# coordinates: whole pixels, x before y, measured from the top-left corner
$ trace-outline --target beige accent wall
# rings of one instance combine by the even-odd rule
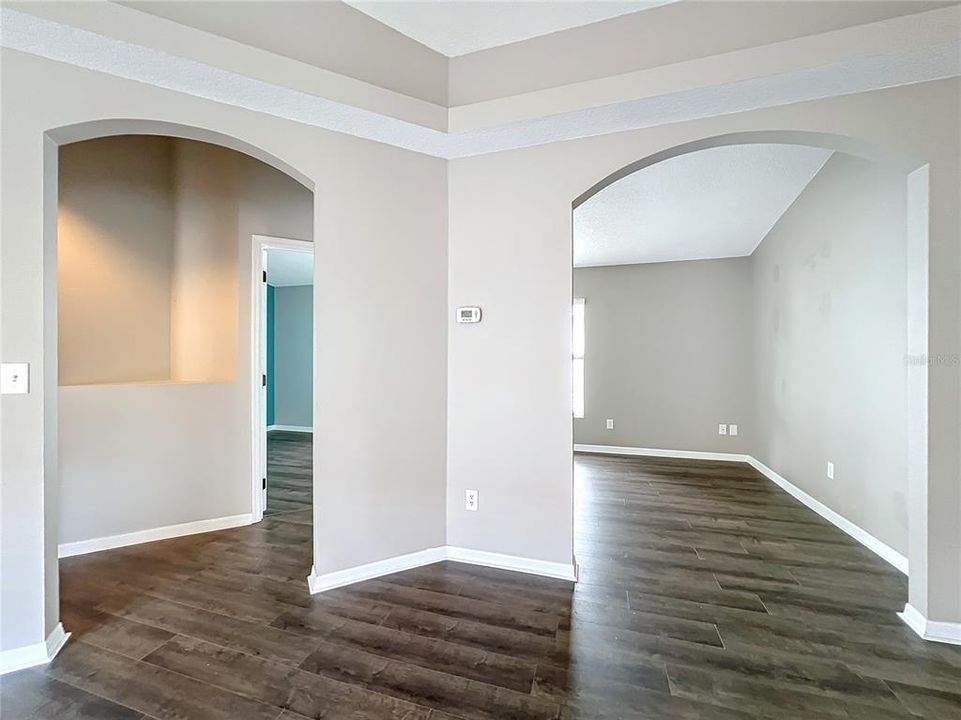
[[[178,140],[174,146],[175,175],[174,190],[175,245],[171,319],[171,377],[176,380],[197,381],[233,381],[236,377],[239,348],[238,177],[238,153],[208,144]]]
[[[574,296],[585,298],[585,418],[574,420],[574,443],[717,452],[747,453],[755,430],[754,405],[752,272],[749,257],[574,269]],[[738,423],[739,434],[734,437],[718,435],[718,424]],[[605,429],[608,417],[615,421],[613,430]]]
[[[60,149],[58,252],[59,381],[61,385],[166,380],[171,376],[171,280],[174,262],[173,183],[172,142],[167,138],[127,136],[66,145]]]

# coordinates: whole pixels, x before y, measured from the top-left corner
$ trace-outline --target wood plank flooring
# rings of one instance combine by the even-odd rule
[[[312,507],[312,434],[274,430],[267,434],[267,505],[264,516],[307,510]]]
[[[304,581],[310,563],[311,513],[303,510],[273,515],[254,526],[104,552],[61,561],[63,621],[74,637],[51,665],[5,676],[0,685],[2,720],[25,718],[211,719],[444,720],[756,720],[961,718],[961,648],[922,642],[893,615],[903,605],[907,582],[898,573],[744,465],[578,455],[575,460],[577,553],[583,582],[574,584],[460,564],[441,563],[310,597]]]

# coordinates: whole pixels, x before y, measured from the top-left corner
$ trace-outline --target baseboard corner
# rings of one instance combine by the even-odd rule
[[[441,561],[446,559],[446,547],[440,546],[380,560],[345,569],[318,575],[314,566],[307,578],[308,588],[311,594],[315,594],[363,581]]]
[[[44,641],[23,647],[0,651],[0,675],[42,665],[52,661],[68,641],[71,634],[65,630],[62,623],[58,623]]]
[[[896,614],[913,631],[924,640],[961,646],[961,622],[929,621],[924,615],[908,602],[903,611]]]
[[[316,594],[360,582],[446,560],[536,575],[573,582],[577,581],[577,563],[562,563],[538,560],[491,552],[451,546],[439,546],[324,574],[318,574],[314,566],[306,579],[310,594]]]

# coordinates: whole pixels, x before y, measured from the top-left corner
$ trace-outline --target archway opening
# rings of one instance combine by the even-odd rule
[[[50,132],[45,149],[45,283],[47,299],[44,390],[49,422],[45,428],[45,478],[52,558],[65,558],[47,586],[47,616],[62,617],[67,629],[82,634],[97,631],[97,605],[106,594],[117,599],[116,615],[122,615],[132,588],[157,593],[190,575],[194,607],[210,610],[226,592],[245,588],[255,564],[275,563],[303,582],[312,564],[311,433],[267,440],[261,347],[271,339],[258,326],[269,285],[291,300],[280,304],[292,333],[307,336],[282,340],[313,347],[312,294],[294,292],[313,283],[314,203],[311,180],[288,164],[242,141],[198,128],[133,120],[84,123]],[[298,514],[275,512],[264,531],[284,535],[286,548],[278,557],[244,561],[223,530],[260,522],[271,496],[263,497],[267,467],[282,480],[297,474]],[[295,280],[263,276],[255,258],[269,247],[300,242],[309,259]],[[306,357],[305,385],[293,394],[312,412],[312,361]],[[268,455],[294,459],[267,464]]]
[[[631,163],[607,176],[573,201],[573,431],[575,455],[575,555],[583,577],[612,571],[622,582],[663,582],[667,566],[688,582],[709,579],[723,591],[750,592],[801,585],[869,590],[888,617],[924,596],[927,456],[927,167],[909,158],[894,156],[849,138],[787,130],[708,137]],[[848,576],[810,561],[842,546],[849,555]],[[770,577],[741,578],[734,566],[768,562]],[[606,525],[598,519],[605,511],[619,516]],[[778,505],[764,511],[762,495]]]

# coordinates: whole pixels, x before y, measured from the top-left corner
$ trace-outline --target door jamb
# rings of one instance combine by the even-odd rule
[[[251,523],[262,521],[266,505],[266,495],[264,487],[267,470],[266,438],[267,434],[266,411],[266,388],[262,379],[266,373],[266,282],[264,274],[266,270],[266,254],[268,250],[285,250],[309,253],[314,257],[314,244],[308,241],[254,234],[252,238],[251,281],[251,318],[252,322],[250,367],[251,393]],[[314,323],[312,346],[316,352],[316,323]],[[312,278],[316,279],[316,258]],[[316,395],[316,382],[311,390]]]

